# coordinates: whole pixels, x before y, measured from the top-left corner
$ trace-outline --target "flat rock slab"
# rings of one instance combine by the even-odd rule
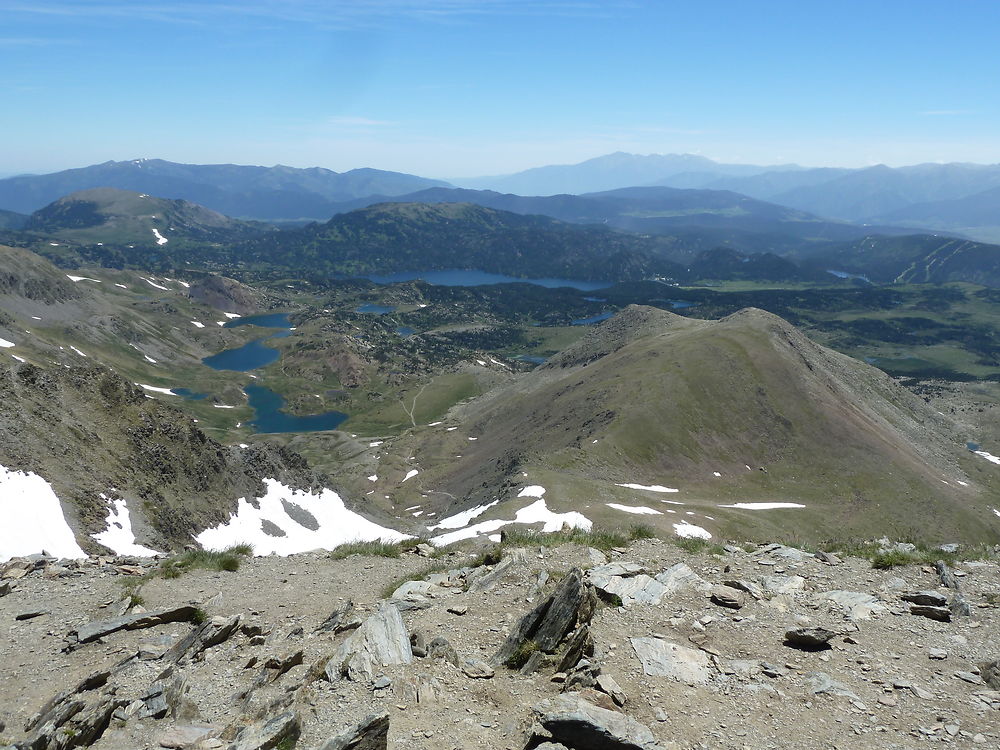
[[[293,741],[299,737],[301,726],[301,720],[297,712],[286,712],[269,720],[245,727],[238,735],[236,741],[229,746],[228,750],[272,750],[288,739]]]
[[[77,638],[80,643],[86,643],[119,631],[141,629],[174,622],[192,622],[198,619],[199,611],[195,605],[183,605],[183,606],[149,612],[127,615],[106,620],[92,622],[79,628],[76,632]]]
[[[212,725],[179,725],[163,732],[157,736],[155,740],[160,747],[180,750],[191,746],[203,739],[207,738],[220,728]]]
[[[596,706],[576,695],[567,694],[541,702],[533,708],[539,722],[553,737],[554,741],[578,750],[659,750],[660,746],[648,727],[621,713]]]
[[[689,684],[704,684],[710,680],[711,674],[708,656],[701,651],[685,647],[660,638],[645,637],[629,639],[643,666],[643,672],[650,676],[665,676]]]
[[[821,601],[829,601],[842,607],[845,613],[851,620],[864,620],[871,619],[874,615],[887,612],[888,608],[876,597],[867,593],[842,590],[833,590],[817,594],[817,599]]]
[[[388,602],[383,602],[372,616],[366,619],[362,625],[343,642],[328,662],[326,668],[327,678],[332,682],[344,676],[356,681],[373,681],[377,668],[400,664],[409,664],[413,658],[409,636],[398,608]]]
[[[915,604],[928,606],[943,607],[947,606],[948,601],[947,597],[935,591],[929,590],[905,592],[899,596],[903,600]]]
[[[813,650],[829,648],[829,641],[836,636],[837,632],[821,627],[805,627],[788,630],[785,634],[785,645],[806,650]]]

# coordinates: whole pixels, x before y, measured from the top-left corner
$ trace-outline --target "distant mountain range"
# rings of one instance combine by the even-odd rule
[[[1000,207],[995,189],[1000,187],[1000,165],[983,165],[966,163],[924,164],[895,168],[882,165],[856,169],[838,168],[804,168],[797,165],[766,166],[721,164],[697,155],[640,155],[615,153],[576,164],[535,168],[507,176],[452,180],[462,187],[508,191],[524,195],[579,194],[639,186],[661,186],[692,189],[726,190],[833,219],[855,222],[924,227],[962,233],[974,239],[992,241],[1000,237],[999,221],[991,207]]]
[[[283,166],[196,165],[182,164],[156,159],[140,159],[107,163],[42,175],[24,175],[0,180],[0,208],[21,213],[31,213],[68,194],[92,188],[110,187],[168,198],[188,200],[229,216],[267,220],[325,219],[332,215],[330,204],[372,194],[394,196],[448,183],[405,174],[364,168],[341,173],[321,168],[300,169]]]

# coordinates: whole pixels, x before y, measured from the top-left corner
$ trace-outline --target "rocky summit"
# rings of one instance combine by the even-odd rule
[[[111,557],[59,560],[40,554],[0,564],[0,661],[6,666],[0,689],[0,747],[37,750],[88,746],[104,750],[170,748],[412,749],[691,750],[706,748],[842,748],[997,747],[1000,742],[1000,568],[995,555],[960,549],[889,565],[885,561],[908,547],[886,543],[879,564],[848,554],[815,553],[780,544],[710,545],[695,539],[672,543],[653,538],[599,550],[564,531],[522,542],[510,537],[486,551],[433,551],[428,545],[401,545],[389,557],[319,551],[282,557],[258,557],[216,570],[164,559]]]

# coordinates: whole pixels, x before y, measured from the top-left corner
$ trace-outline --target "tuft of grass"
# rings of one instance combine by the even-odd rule
[[[495,546],[483,552],[468,563],[468,567],[479,567],[489,565],[496,565],[502,560],[503,554],[503,548],[500,546]]]
[[[504,663],[509,669],[520,669],[527,662],[531,655],[539,649],[538,644],[532,640],[527,640],[518,647],[518,648]]]
[[[889,550],[875,553],[871,558],[872,568],[880,570],[887,570],[895,567],[918,563],[918,558],[913,554],[899,550]]]
[[[711,545],[709,541],[704,539],[695,537],[685,538],[677,538],[670,539],[673,544],[681,549],[690,553],[697,553],[703,551]]]
[[[254,548],[248,544],[238,544],[220,551],[198,550],[190,550],[170,558],[162,562],[156,572],[161,577],[170,579],[175,578],[190,570],[199,569],[234,572],[239,569],[243,557],[251,555]]]
[[[636,525],[625,530],[594,527],[588,531],[576,528],[547,533],[528,528],[506,527],[501,533],[501,547],[517,547],[534,546],[549,547],[570,544],[593,547],[602,551],[608,551],[617,547],[626,547],[631,541],[656,537],[650,526]]]
[[[339,545],[331,551],[329,555],[331,559],[338,560],[344,559],[352,555],[358,555],[374,557],[397,558],[401,555],[401,545],[397,543],[389,543],[376,540],[374,541],[361,541],[351,542]]]

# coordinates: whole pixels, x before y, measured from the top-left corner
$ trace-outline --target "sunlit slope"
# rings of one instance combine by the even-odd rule
[[[997,487],[995,467],[968,453],[948,422],[878,370],[814,344],[784,320],[760,310],[747,309],[718,321],[691,320],[658,310],[632,306],[519,383],[466,407],[458,434],[478,438],[459,446],[460,438],[439,437],[435,450],[460,455],[441,476],[442,488],[455,495],[482,498],[505,481],[519,482],[521,470],[543,471],[584,502],[619,483],[658,484],[679,490],[669,498],[694,504],[716,517],[708,525],[720,533],[748,532],[774,526],[788,534],[819,538],[847,534],[889,533],[974,538],[991,535],[988,497]],[[793,502],[806,507],[776,514],[717,507],[738,502]],[[662,498],[640,493],[635,497],[662,508]]]

